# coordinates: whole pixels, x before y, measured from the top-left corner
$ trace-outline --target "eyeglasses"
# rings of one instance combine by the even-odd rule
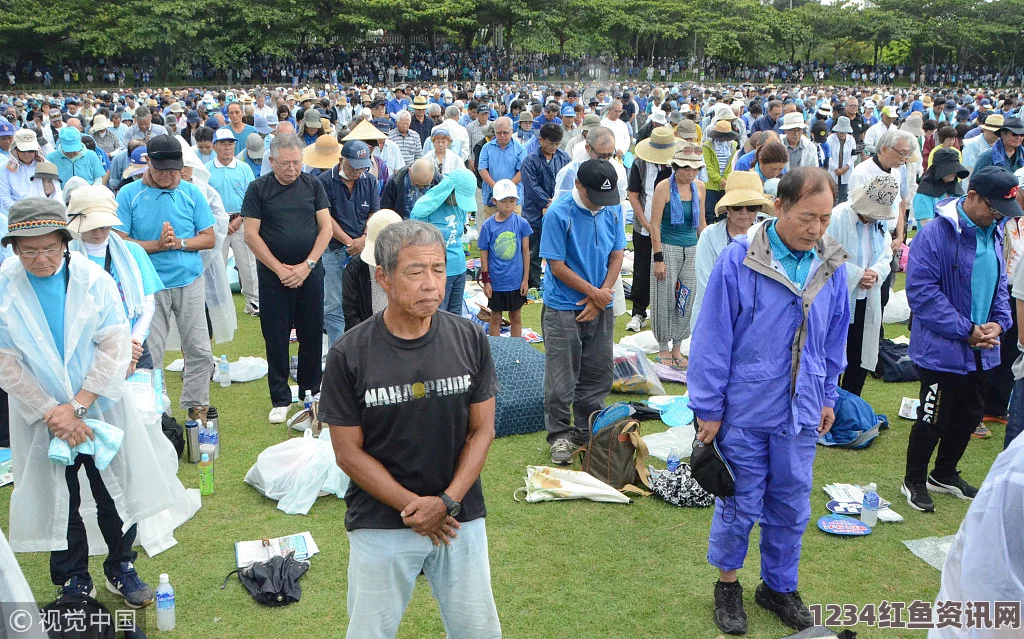
[[[728,206],[726,207],[729,212],[740,213],[745,211],[752,213],[756,213],[762,210],[762,207],[755,205],[747,205],[745,206]]]
[[[596,159],[603,160],[609,160],[615,155],[614,151],[606,153],[595,153]]]
[[[902,159],[907,159],[913,155],[913,150],[901,151],[893,147],[892,150],[895,153]]]
[[[1003,213],[994,207],[992,205],[990,201],[986,198],[982,198],[982,201],[989,207],[989,212],[993,214],[997,219],[1001,219],[1003,217]]]
[[[62,252],[62,248],[49,248],[51,249],[37,250],[19,250],[19,255],[28,259],[35,259],[41,256],[48,258],[54,257],[58,255]]]

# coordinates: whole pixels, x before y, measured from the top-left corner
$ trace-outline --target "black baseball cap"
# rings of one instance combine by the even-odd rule
[[[146,146],[148,159],[155,170],[181,170],[183,166],[183,156],[181,146],[175,137],[168,135],[159,135],[150,139]]]
[[[1018,203],[1016,197],[1018,189],[1018,178],[1013,174],[999,167],[993,166],[988,166],[971,175],[969,190],[974,191],[1000,213],[1007,217],[1019,217],[1024,216],[1024,211]]]
[[[616,171],[609,160],[592,159],[586,161],[581,164],[577,174],[577,179],[584,187],[590,201],[596,205],[605,206],[620,204],[619,192],[617,184],[618,178]]]
[[[387,102],[383,99],[377,98],[372,102],[370,106],[371,110],[377,108],[386,106]]]

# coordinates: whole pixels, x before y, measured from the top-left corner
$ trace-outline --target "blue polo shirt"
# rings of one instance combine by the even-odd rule
[[[66,299],[65,274],[66,263],[62,262],[61,266],[54,275],[47,277],[37,277],[26,270],[26,274],[41,307],[56,348],[62,361],[64,360],[64,327]]]
[[[117,229],[127,234],[130,238],[142,241],[159,241],[164,221],[170,222],[176,237],[182,239],[194,238],[198,233],[213,226],[214,220],[211,210],[204,196],[195,185],[182,181],[176,189],[168,190],[148,187],[140,179],[125,186],[117,193],[117,214],[122,223]],[[191,283],[203,273],[202,259],[197,251],[168,250],[150,254],[151,261],[166,289],[179,288]]]
[[[98,155],[83,147],[83,148],[74,159],[69,158],[60,150],[54,151],[47,155],[46,159],[57,167],[59,180],[65,185],[71,177],[78,176],[86,180],[91,185],[98,179],[103,177],[106,172]]]
[[[245,151],[248,137],[251,133],[259,133],[254,126],[246,124],[241,133],[236,133],[228,123],[227,127],[231,132],[235,139],[236,144],[235,149],[235,154]]]
[[[976,252],[972,270],[971,285],[971,320],[973,324],[981,325],[989,322],[991,307],[994,297],[999,275],[998,270],[998,259],[995,252],[996,248],[995,236],[996,224],[991,224],[986,228],[981,228],[971,221],[962,208],[963,197],[956,204],[961,223],[966,228],[971,228],[975,230],[976,242]]]
[[[548,260],[545,269],[544,304],[551,309],[563,311],[582,311],[584,306],[577,305],[585,296],[553,275],[550,260],[564,261],[568,268],[595,287],[601,287],[608,273],[608,260],[611,252],[624,249],[627,245],[621,205],[606,206],[595,214],[583,207],[570,192],[557,199],[548,209],[544,216],[540,246],[540,255]]]
[[[330,213],[332,217],[350,237],[356,238],[364,235],[367,218],[380,208],[380,196],[376,177],[365,171],[354,183],[353,189],[350,191],[340,176],[340,164],[329,171],[324,171],[315,177],[323,184],[330,203]],[[334,250],[341,249],[345,245],[332,237],[328,248]]]
[[[209,183],[218,193],[221,197],[225,211],[229,214],[237,213],[241,211],[242,202],[248,186],[255,178],[251,168],[245,163],[235,159],[232,166],[222,165],[216,158],[205,166],[210,174]]]
[[[513,139],[503,148],[499,147],[495,139],[482,146],[478,169],[486,169],[495,182],[504,179],[511,179],[519,172],[526,157],[526,151],[520,143]],[[493,188],[484,181],[482,188],[482,199],[485,206],[495,206],[492,196]],[[517,184],[519,200],[523,202],[523,186],[521,182]]]
[[[773,255],[782,265],[788,278],[801,290],[805,284],[813,261],[814,251],[793,251],[782,241],[775,227],[776,219],[767,223],[767,232],[770,245]]]

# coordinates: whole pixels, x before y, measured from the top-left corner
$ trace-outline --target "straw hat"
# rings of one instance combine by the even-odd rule
[[[676,141],[675,150],[670,162],[673,167],[684,167],[698,170],[704,166],[703,156],[700,147],[694,143],[689,141]]]
[[[333,168],[339,163],[341,146],[335,136],[327,135],[321,135],[316,139],[315,143],[306,147],[303,151],[303,163],[310,167],[327,170]]]
[[[401,216],[391,209],[380,209],[371,215],[366,223],[366,238],[363,249],[360,254],[360,259],[366,264],[372,267],[376,267],[375,252],[375,242],[381,231],[388,226],[402,221]]]
[[[636,157],[653,164],[662,165],[667,165],[673,158],[677,140],[671,129],[664,127],[657,127],[652,130],[650,137],[636,144],[634,152]]]
[[[999,131],[1003,126],[1005,122],[1004,116],[1001,114],[991,114],[985,119],[984,123],[980,125],[981,129],[994,133]]]
[[[387,135],[378,129],[368,121],[364,119],[357,124],[342,140],[343,142],[353,140],[372,141],[387,139]]]
[[[886,174],[876,176],[870,181],[855,188],[850,194],[850,204],[855,213],[873,220],[894,220],[893,204],[899,197],[899,184],[894,176]]]
[[[763,213],[773,214],[774,210],[773,203],[766,195],[760,178],[756,172],[748,171],[733,171],[728,178],[724,195],[716,205],[715,211],[717,215],[724,214],[729,206],[760,206]]]
[[[92,131],[97,132],[108,129],[110,128],[111,124],[107,117],[102,114],[97,114],[94,118],[92,122]]]
[[[100,228],[119,226],[121,222],[115,213],[118,205],[111,191],[106,187],[95,185],[87,185],[78,188],[71,192],[67,210],[69,218],[68,230],[75,235],[79,236],[86,232]]]

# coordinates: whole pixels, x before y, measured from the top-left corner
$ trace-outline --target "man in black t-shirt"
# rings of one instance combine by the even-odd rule
[[[502,636],[491,587],[485,523],[485,508],[479,476],[493,438],[497,379],[486,335],[475,324],[439,309],[446,282],[445,244],[440,232],[428,223],[406,220],[383,228],[375,243],[376,281],[388,294],[388,307],[346,333],[330,348],[319,407],[319,420],[329,427],[338,465],[352,478],[346,497],[347,509],[345,522],[350,548],[348,571],[348,639],[394,637],[421,570],[425,574],[438,601],[448,637],[482,639]]]
[[[319,393],[321,379],[324,285],[324,268],[320,260],[333,234],[327,194],[319,180],[301,171],[303,143],[296,135],[284,134],[275,137],[270,148],[271,172],[250,183],[242,203],[245,241],[258,260],[257,271],[260,299],[267,302],[261,306],[260,321],[265,342],[268,365],[268,381],[272,404],[269,420],[272,424],[285,423],[292,397],[288,382],[290,330],[294,326],[299,344],[297,376],[300,399],[308,392]]]

